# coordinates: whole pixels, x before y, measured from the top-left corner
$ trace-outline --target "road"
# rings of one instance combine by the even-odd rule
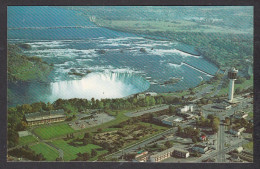
[[[148,109],[137,111],[125,113],[126,116],[131,117],[135,117],[140,116],[144,114],[156,112],[164,110],[169,109],[169,105],[161,105],[163,106],[155,107]]]
[[[225,144],[224,146],[225,142],[225,136],[224,125],[220,125],[219,128],[217,140],[217,151],[222,152],[224,148]],[[225,162],[225,153],[219,153],[217,157],[216,162]]]

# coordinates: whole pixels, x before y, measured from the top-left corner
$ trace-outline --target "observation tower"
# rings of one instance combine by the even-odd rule
[[[228,77],[230,81],[229,85],[229,89],[228,100],[229,102],[233,102],[234,87],[234,83],[237,77],[238,69],[237,71],[234,67],[230,69],[228,73]]]

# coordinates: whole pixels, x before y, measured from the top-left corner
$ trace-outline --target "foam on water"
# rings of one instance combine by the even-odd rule
[[[91,99],[93,96],[95,99],[108,98],[119,98],[127,96],[136,93],[140,92],[149,88],[149,83],[142,78],[138,76],[125,73],[103,73],[90,73],[85,77],[79,80],[62,81],[51,83],[51,94],[52,100],[59,98],[65,99],[76,98],[84,98]]]

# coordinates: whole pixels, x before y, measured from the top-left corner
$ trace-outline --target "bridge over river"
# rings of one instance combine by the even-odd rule
[[[69,28],[69,29],[73,28],[77,28],[90,29],[100,28],[101,27],[93,26],[57,26],[53,27],[11,27],[7,29],[10,30],[18,30],[33,29],[40,29],[38,30],[47,29],[62,29],[60,28],[64,29]]]
[[[183,62],[183,64],[189,67],[202,73],[210,77],[214,77],[215,76],[204,71],[189,64],[185,62]]]

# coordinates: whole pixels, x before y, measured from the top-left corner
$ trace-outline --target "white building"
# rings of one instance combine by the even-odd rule
[[[157,93],[155,92],[148,92],[144,94],[147,96],[157,96]]]
[[[153,162],[159,162],[164,160],[174,155],[178,157],[184,158],[188,158],[190,155],[190,153],[189,152],[185,150],[179,149],[172,147],[168,149],[158,153],[150,156],[150,161]]]
[[[184,107],[179,109],[179,110],[181,113],[185,113],[189,111],[192,112],[193,112],[193,105],[188,105],[184,106]]]
[[[174,147],[173,147],[171,148],[170,148],[161,152],[158,153],[150,156],[150,161],[153,162],[159,162],[164,160],[172,156],[172,155],[174,151]]]
[[[184,120],[183,119],[182,117],[174,116],[170,116],[170,117],[162,119],[161,123],[162,121],[162,123],[167,125],[174,126],[175,123],[178,123]]]

